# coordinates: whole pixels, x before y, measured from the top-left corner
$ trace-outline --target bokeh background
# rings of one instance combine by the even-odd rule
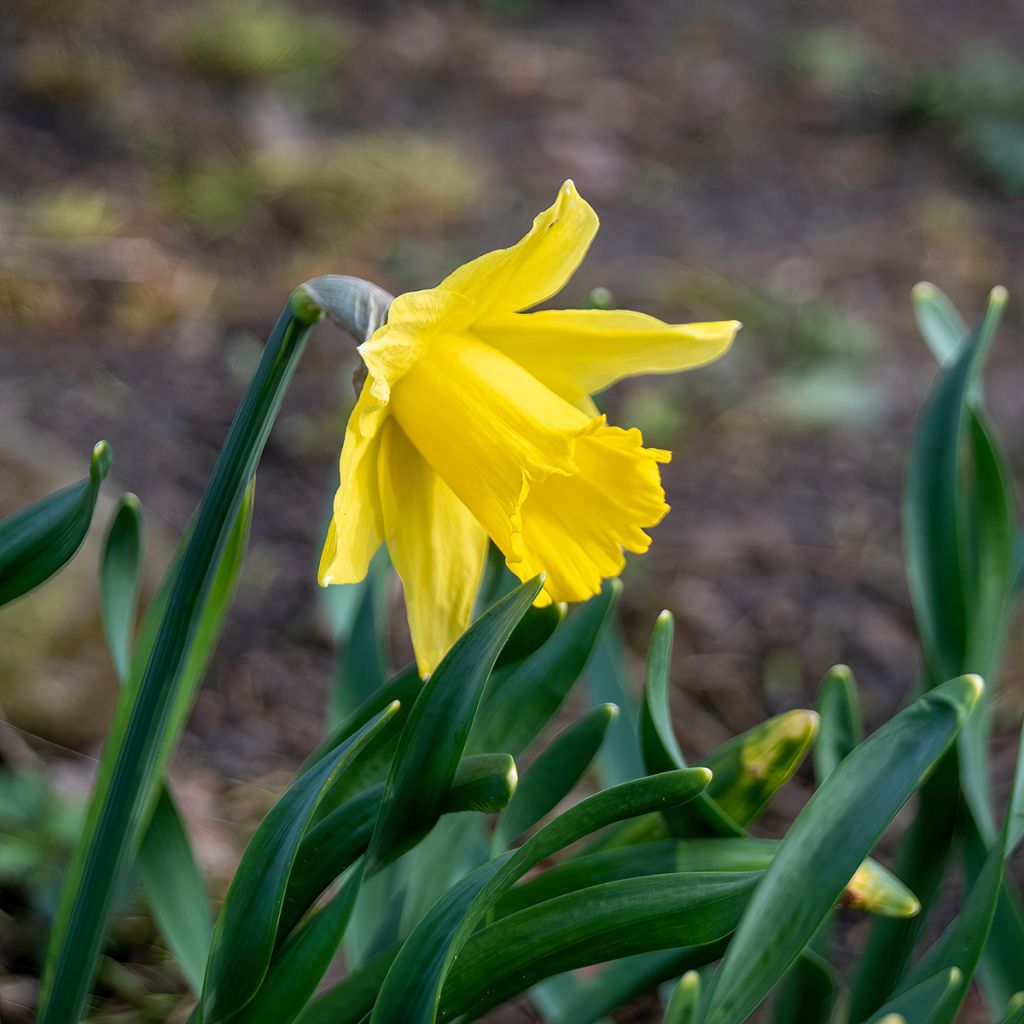
[[[648,557],[629,566],[621,619],[636,660],[661,607],[677,614],[675,709],[683,748],[695,757],[770,714],[810,703],[823,671],[839,660],[854,668],[872,724],[892,714],[914,682],[919,658],[900,555],[898,502],[909,436],[936,367],[913,326],[909,289],[924,278],[943,287],[972,319],[994,283],[1011,289],[1006,326],[992,360],[988,396],[1019,479],[1024,466],[1024,369],[1018,277],[1024,264],[1024,8],[1013,0],[820,2],[527,0],[427,4],[269,0],[5,0],[0,22],[0,514],[82,476],[93,440],[113,444],[115,486],[141,496],[154,579],[197,502],[268,328],[293,286],[321,272],[363,275],[395,292],[429,286],[466,258],[516,240],[569,176],[600,213],[603,227],[588,259],[557,305],[585,305],[593,288],[609,288],[617,303],[675,320],[738,318],[747,324],[727,359],[691,375],[633,381],[607,396],[612,416],[676,455],[665,474],[672,509]],[[352,342],[330,327],[317,328],[259,470],[253,541],[241,589],[172,774],[214,893],[283,780],[320,737],[334,651],[313,578],[356,366]],[[0,1011],[8,1021],[31,1020],[39,944],[116,691],[97,620],[95,541],[56,582],[0,613],[0,759],[20,774],[0,773]],[[125,895],[103,971],[97,1021],[173,1021],[186,1004],[143,907]],[[1009,651],[999,702],[998,775],[1009,778],[1024,695],[1020,640]],[[785,790],[776,814],[791,817],[807,791]],[[408,649],[400,629],[393,640],[396,663]],[[532,1020],[524,1007],[494,1020]],[[642,1004],[629,1020],[654,1020]]]

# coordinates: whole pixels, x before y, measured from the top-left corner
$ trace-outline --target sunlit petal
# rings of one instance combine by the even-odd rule
[[[392,417],[383,426],[379,457],[379,485],[386,543],[395,568],[403,582],[409,625],[420,674],[424,677],[433,671],[449,648],[468,626],[485,565],[488,541],[482,526],[416,450]]]
[[[477,321],[495,314],[523,310],[543,302],[561,290],[580,264],[596,233],[599,224],[596,213],[579,194],[570,180],[562,186],[554,204],[536,217],[530,231],[512,247],[488,253],[458,268],[441,283],[440,290],[463,294],[473,301]]]
[[[670,373],[691,369],[715,360],[727,351],[740,325],[735,321],[672,325],[638,312],[595,310],[552,310],[523,314],[505,314],[475,323],[472,331],[485,342],[503,352],[560,395],[577,404],[621,379],[641,374]]]
[[[365,577],[371,559],[383,540],[383,527],[377,481],[377,464],[379,457],[381,416],[374,418],[366,414],[378,405],[372,395],[373,380],[368,378],[348,422],[340,460],[340,485],[335,495],[332,520],[328,529],[318,574],[319,585],[354,583]]]

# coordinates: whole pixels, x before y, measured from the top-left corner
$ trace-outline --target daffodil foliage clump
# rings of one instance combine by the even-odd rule
[[[107,531],[100,578],[104,626],[123,691],[48,942],[38,1017],[41,1024],[75,1024],[87,1010],[115,893],[135,866],[166,944],[195,995],[192,1024],[415,1024],[474,1020],[517,998],[550,1024],[597,1022],[645,993],[660,993],[666,1023],[742,1024],[770,999],[774,1024],[952,1023],[975,980],[992,1021],[1024,1022],[1024,926],[1006,862],[1024,832],[1024,772],[1005,802],[994,800],[988,763],[992,696],[1021,566],[1010,474],[985,411],[980,374],[1006,295],[997,289],[979,328],[971,333],[942,294],[923,284],[913,294],[920,326],[941,367],[910,452],[904,507],[906,568],[924,653],[919,683],[902,711],[864,739],[855,681],[842,665],[826,671],[815,710],[791,710],[727,742],[699,764],[689,764],[669,711],[673,620],[666,612],[653,624],[642,691],[627,676],[613,620],[625,552],[645,553],[651,529],[667,512],[658,469],[670,456],[600,415],[590,395],[631,374],[689,370],[725,353],[738,324],[670,325],[633,311],[527,311],[557,293],[584,255],[598,222],[570,182],[519,243],[462,266],[435,288],[396,297],[352,278],[317,278],[296,291],[273,331],[189,531],[136,632],[142,518],[136,498],[124,496]],[[165,774],[223,620],[244,558],[257,462],[311,325],[326,315],[355,335],[366,371],[342,447],[339,484],[320,568],[342,645],[324,738],[258,828],[214,917]],[[89,528],[111,454],[98,444],[87,479],[0,523],[0,601],[7,602],[45,581],[73,556]],[[810,753],[817,790],[784,834],[769,837],[750,828]],[[392,565],[402,582],[416,661],[393,675],[385,668],[386,601]],[[871,858],[877,843],[917,793],[891,870]]]

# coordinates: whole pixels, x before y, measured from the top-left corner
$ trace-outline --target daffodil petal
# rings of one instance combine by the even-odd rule
[[[542,571],[546,573],[544,592],[554,601],[583,601],[599,591],[602,579],[618,576],[624,567],[624,551],[639,553],[647,551],[651,540],[644,530],[656,525],[668,511],[657,465],[670,460],[670,452],[644,448],[639,430],[602,426],[593,433],[576,440],[574,455],[580,471],[570,476],[553,475],[532,485],[521,509],[523,551],[521,559],[506,559],[510,569],[524,581]]]
[[[365,577],[370,561],[383,540],[383,521],[381,517],[377,478],[377,464],[382,416],[373,417],[369,414],[378,407],[373,394],[373,378],[368,378],[348,422],[340,460],[340,485],[335,495],[332,520],[328,529],[318,574],[319,585],[356,583]]]
[[[383,426],[379,456],[379,485],[386,543],[395,568],[403,582],[409,625],[419,671],[424,678],[431,673],[471,621],[474,602],[484,569],[488,543],[486,533],[469,511],[417,451],[392,417]]]
[[[670,373],[694,368],[717,359],[728,350],[740,324],[733,321],[671,325],[639,312],[596,310],[553,310],[522,314],[504,314],[476,322],[472,330],[481,340],[509,356],[554,391],[574,403],[625,378],[642,374]]]
[[[512,247],[488,253],[458,268],[441,283],[440,290],[462,294],[473,302],[478,319],[501,313],[523,310],[541,303],[560,291],[580,264],[596,233],[599,223],[596,213],[579,194],[570,180],[563,184],[554,204],[536,217],[530,231]]]
[[[603,420],[590,418],[537,381],[517,363],[468,334],[442,336],[432,343],[430,354],[404,375],[392,393],[390,411],[411,441],[480,522],[506,555],[519,552],[519,508],[531,484],[554,473],[571,474],[578,470],[572,454],[575,439],[598,428]]]

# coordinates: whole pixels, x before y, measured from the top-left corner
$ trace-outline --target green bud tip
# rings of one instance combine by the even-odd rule
[[[697,772],[703,775],[705,786],[709,785],[713,778],[713,774],[711,770],[705,767],[701,766],[689,770]]]
[[[968,686],[972,692],[972,703],[978,699],[984,691],[985,687],[984,681],[980,675],[970,673],[963,677]]]
[[[689,990],[697,990],[700,986],[700,974],[695,970],[689,970],[681,977],[679,987]]]
[[[621,594],[623,589],[623,584],[620,578],[611,579],[610,585],[614,598],[617,600]]]
[[[599,710],[603,711],[609,720],[609,724],[617,719],[620,710],[617,704],[609,702],[599,706]]]
[[[510,795],[515,793],[518,783],[518,773],[517,766],[514,759],[510,758],[506,776],[506,781]]]
[[[902,1015],[895,1013],[891,1014],[888,1014],[884,1017],[879,1019],[878,1024],[906,1024],[906,1020]]]
[[[128,508],[135,512],[141,511],[141,502],[137,495],[132,492],[125,492],[120,499],[120,505],[124,508]]]
[[[112,459],[112,453],[109,443],[105,440],[101,440],[93,447],[90,464],[90,476],[94,483],[98,483],[104,479],[109,471]]]
[[[989,302],[990,306],[994,306],[1000,308],[1004,307],[1008,301],[1009,295],[1008,291],[1004,286],[998,285],[991,289],[989,296]]]
[[[934,285],[929,282],[919,282],[912,287],[911,294],[912,301],[920,302],[930,300],[937,294],[938,290]]]
[[[808,736],[813,738],[817,734],[820,723],[820,718],[817,712],[809,709],[796,709],[784,716],[786,734],[795,738],[800,738]]]
[[[664,609],[659,614],[657,620],[658,623],[667,622],[673,622],[673,615],[668,609]]]
[[[304,324],[309,325],[316,323],[324,317],[324,311],[307,284],[302,284],[293,291],[290,297],[290,305],[293,315]]]

